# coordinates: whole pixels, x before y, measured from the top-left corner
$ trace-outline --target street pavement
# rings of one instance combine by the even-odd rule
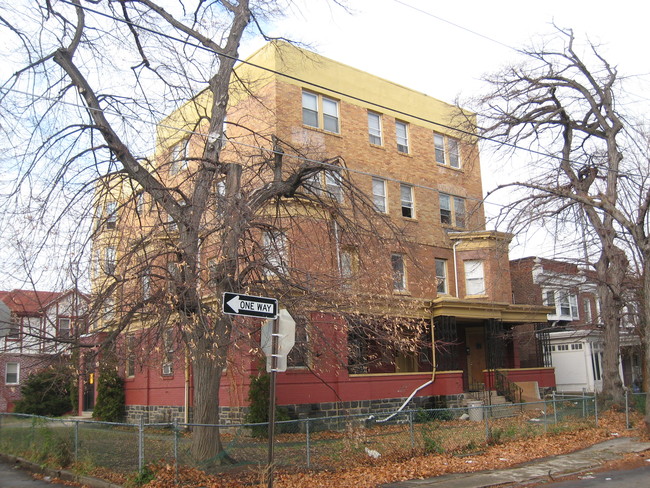
[[[66,485],[53,483],[44,480],[34,479],[31,473],[18,467],[14,464],[10,463],[4,460],[0,460],[0,488],[30,488],[61,487]]]
[[[537,480],[542,481],[561,476],[587,471],[597,467],[608,461],[617,459],[628,453],[641,452],[650,449],[650,442],[641,442],[636,439],[625,437],[618,437],[595,445],[583,450],[563,455],[532,461],[516,467],[506,469],[468,473],[462,473],[447,475],[426,479],[412,480],[386,484],[382,488],[483,488],[495,486],[519,486],[523,483]],[[649,486],[649,483],[635,486]]]
[[[624,488],[637,487],[642,488],[650,485],[650,465],[639,468],[627,470],[627,469],[597,473],[585,473],[574,480],[552,483],[548,488],[599,488],[603,487],[612,488]]]

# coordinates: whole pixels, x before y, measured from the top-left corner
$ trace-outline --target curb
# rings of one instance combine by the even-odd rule
[[[76,474],[70,471],[64,470],[59,470],[45,467],[19,457],[0,453],[0,460],[4,461],[26,471],[60,479],[64,481],[72,482],[93,488],[122,488],[122,486],[97,478]]]

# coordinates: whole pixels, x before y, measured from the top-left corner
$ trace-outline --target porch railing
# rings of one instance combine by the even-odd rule
[[[498,370],[494,370],[495,388],[498,394],[504,397],[510,402],[519,404],[522,403],[523,389],[510,380],[505,373]]]

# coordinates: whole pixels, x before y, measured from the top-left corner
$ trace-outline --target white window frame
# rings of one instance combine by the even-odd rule
[[[372,203],[374,204],[376,212],[387,213],[388,211],[388,202],[386,198],[386,181],[380,178],[372,177]]]
[[[448,294],[448,263],[446,259],[435,258],[435,262],[436,280],[437,294]]]
[[[471,296],[482,295],[486,295],[484,268],[483,260],[464,260],[466,295]]]
[[[287,241],[286,234],[281,231],[263,231],[263,249],[266,266],[263,273],[268,278],[287,274],[288,267],[287,262]]]
[[[409,154],[409,144],[408,127],[408,123],[402,121],[396,120],[395,124],[396,128],[396,138],[397,148],[398,152],[405,154]]]
[[[117,226],[117,202],[112,200],[106,202],[105,209],[105,216],[106,222],[105,224],[107,229],[115,229]]]
[[[550,320],[566,320],[568,321],[579,320],[579,314],[578,299],[577,295],[567,290],[549,289],[543,289],[542,292],[543,300],[543,304],[554,308],[555,309],[554,313],[548,314]]]
[[[340,172],[332,170],[323,171],[324,175],[324,187],[328,195],[335,200],[340,203],[343,201],[343,189],[341,181],[341,176]]]
[[[400,191],[401,209],[402,217],[413,219],[415,219],[415,210],[414,197],[413,186],[405,184],[400,184]]]
[[[114,275],[116,268],[116,248],[111,246],[107,246],[104,251],[104,273],[107,275]]]
[[[151,268],[145,267],[142,272],[141,277],[142,296],[144,300],[150,299],[151,295]]]
[[[439,193],[440,219],[442,224],[463,229],[467,227],[466,216],[466,202],[464,198],[443,193]]]
[[[189,146],[190,138],[186,137],[177,142],[171,149],[170,156],[171,160],[170,163],[170,172],[172,175],[176,175],[182,171],[187,169],[189,165]]]
[[[460,140],[443,134],[434,132],[434,158],[436,163],[454,168],[455,169],[460,169],[461,165],[460,144]]]
[[[381,114],[376,112],[368,111],[368,128],[369,140],[370,144],[376,145],[380,146],[383,145],[382,126],[382,119]]]
[[[174,342],[174,331],[171,329],[167,329],[163,331],[162,343],[163,341],[163,358],[161,368],[161,372],[163,376],[174,376],[174,355],[175,351]]]
[[[321,129],[328,132],[338,134],[340,133],[339,101],[307,90],[303,90],[302,95],[302,121],[305,126]]]
[[[64,339],[70,339],[72,335],[72,320],[67,317],[59,317],[57,320],[57,337]],[[67,334],[62,334],[61,330],[67,330]],[[62,324],[64,324],[67,323],[67,327],[62,327]]]
[[[5,385],[20,385],[20,362],[6,362],[5,365]],[[10,380],[10,375],[14,376],[15,375],[15,381],[11,381]],[[10,365],[11,369],[15,369],[15,371],[10,372]],[[11,379],[14,380],[14,378]]]
[[[391,253],[391,265],[393,284],[393,290],[396,292],[403,292],[407,291],[407,273],[405,260],[403,254],[397,253]]]
[[[583,304],[584,320],[582,320],[586,323],[590,323],[593,321],[593,317],[591,305],[591,300],[587,297],[583,298]]]

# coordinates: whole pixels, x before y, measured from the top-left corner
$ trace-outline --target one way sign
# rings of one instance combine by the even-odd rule
[[[223,311],[227,314],[248,316],[271,319],[275,319],[278,314],[278,304],[277,299],[265,297],[251,296],[227,292],[223,293]]]

